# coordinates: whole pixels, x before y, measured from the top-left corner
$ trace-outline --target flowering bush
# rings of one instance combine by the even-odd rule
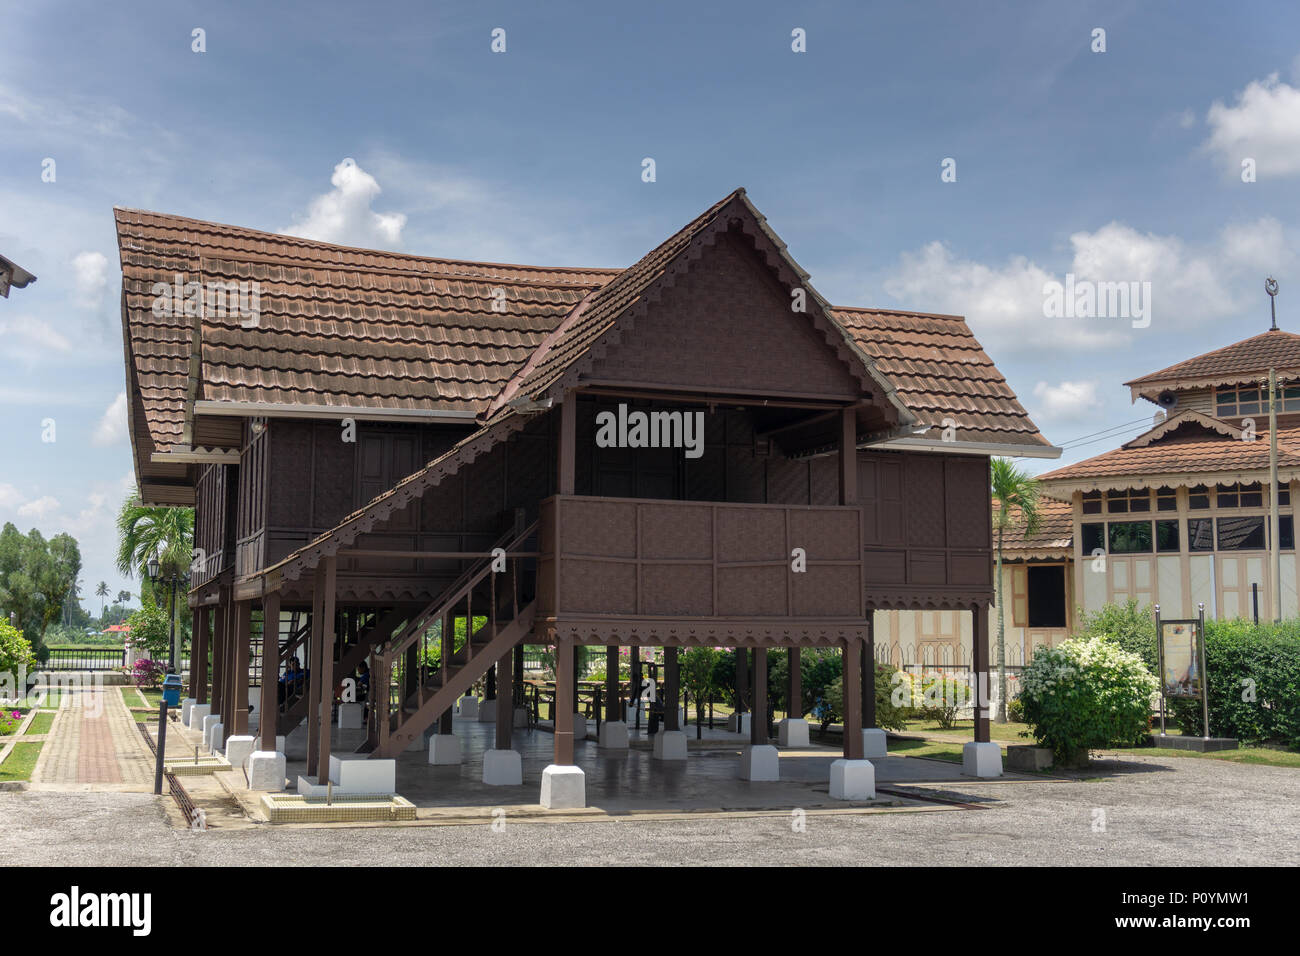
[[[24,638],[23,632],[12,626],[5,620],[0,620],[0,675],[10,674],[14,687],[17,683],[20,673],[35,661],[32,645]]]
[[[14,734],[21,723],[23,716],[18,710],[6,711],[0,711],[0,737],[7,736]]]
[[[1140,656],[1101,638],[1071,640],[1056,647],[1039,649],[1022,674],[1020,700],[1033,736],[1042,745],[1051,748],[1058,762],[1074,763],[1086,749],[1138,743],[1148,730],[1152,696],[1158,689],[1157,679],[1148,671]]]
[[[151,688],[159,686],[165,674],[165,664],[148,658],[141,658],[135,662],[133,672],[136,685]]]

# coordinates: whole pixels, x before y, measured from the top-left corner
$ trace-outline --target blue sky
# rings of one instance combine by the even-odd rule
[[[111,568],[113,514],[132,481],[126,434],[114,204],[422,254],[546,264],[626,266],[733,187],[742,184],[832,303],[962,313],[1048,438],[1058,444],[1129,422],[1115,437],[1067,449],[1064,462],[1100,453],[1135,433],[1154,409],[1130,404],[1122,381],[1267,328],[1266,273],[1278,276],[1281,325],[1300,329],[1300,29],[1294,3],[754,3],[170,3],[5,3],[0,41],[0,252],[37,274],[39,282],[0,301],[0,520],[80,538],[87,582],[136,589]],[[1070,273],[1098,281],[1150,281],[1151,325],[1115,318],[1045,319],[1042,285]],[[655,159],[656,182],[641,181],[642,158]],[[956,182],[940,181],[943,159],[956,160]],[[806,53],[791,51],[793,29],[806,30]],[[491,52],[493,29],[505,29],[506,52]],[[1256,182],[1242,182],[1242,159],[1255,160]],[[1092,52],[1095,28],[1105,29],[1106,52]],[[206,52],[192,51],[194,29],[205,30]],[[43,420],[54,419],[56,441],[42,442]],[[45,159],[55,160],[55,181],[41,181]]]

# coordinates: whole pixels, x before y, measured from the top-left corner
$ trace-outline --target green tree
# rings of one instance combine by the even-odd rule
[[[702,731],[707,702],[718,691],[714,680],[718,657],[727,653],[717,648],[702,646],[696,646],[685,650],[679,656],[680,678],[682,687],[695,702],[697,725],[697,738],[702,738]]]
[[[76,540],[67,534],[58,534],[47,541],[35,528],[24,537],[12,523],[6,523],[0,534],[0,611],[17,615],[21,631],[32,644],[39,660],[47,657],[42,639],[48,627],[61,617],[66,602],[71,599],[81,567],[81,557]]]
[[[108,585],[105,581],[101,581],[96,588],[95,595],[101,597],[101,625],[105,611],[106,610],[107,598],[109,591]]]
[[[1005,531],[1022,525],[1026,535],[1033,535],[1042,523],[1039,508],[1039,491],[1037,481],[1025,472],[1017,468],[1010,459],[992,458],[991,463],[991,490],[995,508],[993,522],[997,537],[996,558],[996,600],[998,611],[997,660],[999,687],[999,703],[996,719],[998,723],[1007,723],[1007,692],[1005,638],[1005,604],[1003,590],[1003,544]]]

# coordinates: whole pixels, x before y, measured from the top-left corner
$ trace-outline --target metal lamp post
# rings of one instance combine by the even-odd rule
[[[168,673],[175,673],[177,658],[176,635],[176,590],[179,583],[188,580],[188,575],[178,571],[175,567],[170,568],[165,577],[160,577],[160,564],[156,555],[149,559],[147,569],[151,582],[156,584],[163,580],[170,585],[169,624],[169,646]]]

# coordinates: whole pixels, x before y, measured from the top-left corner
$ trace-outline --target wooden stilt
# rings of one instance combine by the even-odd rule
[[[207,658],[209,647],[210,612],[208,608],[200,606],[194,611],[193,638],[190,659],[190,678],[188,695],[200,704],[206,704],[208,700],[208,673]]]
[[[249,677],[249,666],[252,601],[238,601],[235,605],[235,625],[233,631],[232,678],[233,697],[232,704],[232,722],[229,726],[227,736],[247,736],[250,692]]]
[[[979,742],[991,742],[991,735],[989,705],[989,635],[987,607],[976,604],[972,606],[972,625],[974,715],[974,741]]]
[[[454,653],[454,616],[449,612],[443,615],[441,630],[441,672],[444,686],[449,679],[451,660]],[[451,734],[453,730],[453,710],[449,708],[440,716],[438,734]]]
[[[674,646],[664,647],[664,681],[663,694],[664,716],[664,730],[669,731],[677,731],[681,729],[678,714],[680,699],[680,686],[678,660],[678,648]]]
[[[322,607],[322,646],[320,680],[320,717],[321,729],[319,746],[318,783],[324,786],[328,779],[331,748],[332,708],[334,693],[334,673],[336,582],[337,557],[330,555],[323,560],[324,572]]]
[[[512,683],[510,677],[513,660],[513,648],[502,655],[495,666],[497,677],[496,726],[495,730],[496,750],[510,750],[512,746],[513,711],[513,696],[511,692]]]
[[[863,749],[861,711],[861,659],[863,644],[861,640],[849,638],[845,643],[843,651],[842,673],[843,703],[843,755],[845,759],[856,760],[863,759]]]
[[[875,657],[874,632],[874,610],[868,608],[867,612],[868,630],[868,636],[864,654],[863,667],[863,726],[867,728],[875,728],[877,724],[875,685],[876,664]]]
[[[801,671],[801,649],[797,647],[791,647],[788,652],[788,661],[789,671],[787,717],[792,718],[803,718]]]
[[[307,721],[308,727],[307,776],[317,775],[322,723],[320,713],[321,650],[323,645],[323,625],[324,567],[317,567],[313,584],[313,601],[309,653],[308,676],[304,691],[307,696]],[[377,676],[386,679],[386,673]],[[324,720],[328,724],[328,714]],[[387,685],[380,681],[381,687]],[[381,711],[381,717],[387,712]]]
[[[606,650],[605,711],[605,720],[610,721],[622,721],[624,716],[619,713],[621,703],[619,696],[619,645],[609,645]]]
[[[276,751],[277,720],[279,712],[279,702],[278,698],[280,598],[279,592],[272,592],[264,596],[262,603],[263,623],[261,666],[262,679],[259,724],[261,741],[260,749],[264,751]]]
[[[554,765],[572,765],[574,761],[574,718],[576,710],[576,701],[574,695],[574,680],[575,646],[571,638],[561,637],[558,642],[556,656],[556,697],[554,727]]]

